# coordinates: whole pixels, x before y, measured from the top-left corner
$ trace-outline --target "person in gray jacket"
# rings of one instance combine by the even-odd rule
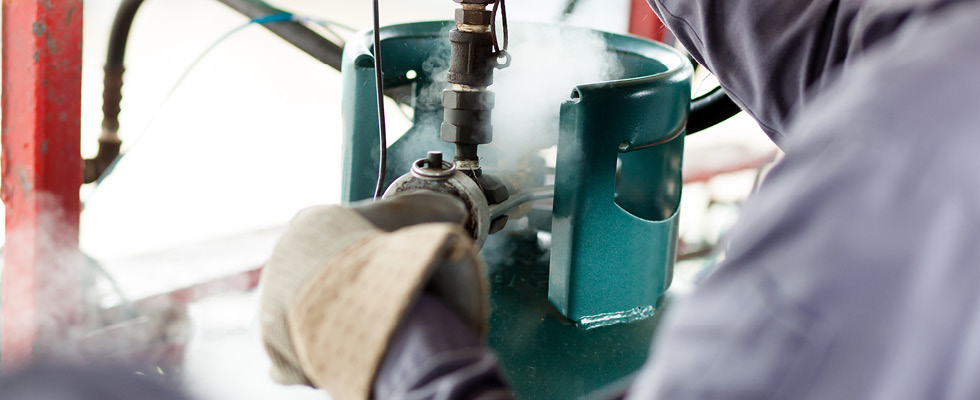
[[[626,398],[825,399],[980,399],[980,170],[980,0],[651,0],[652,7],[695,59],[713,72],[736,103],[757,121],[786,155],[748,202],[731,237],[726,261],[685,299],[674,304],[662,322],[648,362],[625,394]],[[333,359],[300,334],[269,348],[273,357],[298,345],[309,362],[278,363],[275,368],[289,370],[293,383],[307,383],[356,397],[438,399],[510,397],[491,352],[482,346],[468,314],[451,305],[453,295],[427,293],[406,297],[414,303],[388,329],[387,346],[369,351],[371,358],[354,363],[365,369],[358,391],[333,390],[351,384],[317,372],[316,360]],[[265,275],[274,283],[293,262],[288,239]],[[286,331],[318,325],[293,311]],[[318,225],[330,228],[331,212],[351,213],[351,209],[316,210]],[[346,247],[323,256],[345,258],[353,251]],[[309,226],[315,218],[296,219],[293,230]],[[272,322],[285,319],[270,306]],[[330,262],[316,267],[330,272]]]

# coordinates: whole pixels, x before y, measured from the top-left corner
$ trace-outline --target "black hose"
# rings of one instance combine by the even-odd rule
[[[120,154],[121,141],[118,135],[121,104],[125,54],[130,31],[136,14],[144,0],[122,0],[117,10],[113,23],[108,44],[104,78],[102,134],[99,139],[98,153],[94,158],[84,160],[84,183],[95,183]],[[339,71],[341,67],[343,48],[311,30],[303,24],[293,21],[263,23],[269,30],[323,63]],[[250,18],[255,19],[283,12],[259,0],[219,0],[220,2]]]
[[[113,65],[122,66],[124,59],[126,47],[130,30],[137,11],[145,0],[122,0],[116,13],[114,21],[112,26],[108,45],[106,65]]]
[[[84,160],[84,183],[94,183],[106,170],[120,153],[121,141],[118,136],[120,107],[121,107],[125,52],[131,27],[136,14],[144,0],[123,0],[119,6],[111,30],[104,69],[103,112],[102,133],[99,139],[99,146],[97,155],[93,158]]]
[[[286,21],[282,22],[273,22],[262,25],[267,29],[319,61],[339,71],[341,67],[343,50],[342,46],[332,42],[300,23],[293,21]],[[284,12],[259,0],[217,0],[223,4],[252,19],[260,18],[273,14]]]
[[[741,110],[721,87],[717,87],[709,92],[692,100],[690,114],[687,126],[687,135],[693,134],[718,124],[738,114]]]

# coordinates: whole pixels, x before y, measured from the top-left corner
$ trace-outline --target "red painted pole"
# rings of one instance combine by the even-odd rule
[[[82,20],[83,9],[82,0],[3,0],[2,53],[2,189],[1,193],[6,209],[6,234],[0,305],[0,365],[4,368],[26,362],[52,348],[70,343],[74,324],[78,323],[81,300],[78,241],[80,202],[78,192],[82,182],[82,161],[80,153],[80,123]]]
[[[669,32],[654,12],[646,0],[632,0],[631,5],[629,31],[632,34],[663,42]]]

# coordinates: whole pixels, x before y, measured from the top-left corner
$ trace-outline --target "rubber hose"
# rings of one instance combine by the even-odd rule
[[[738,114],[741,110],[721,87],[717,87],[709,92],[692,100],[690,114],[687,126],[687,136],[696,133],[718,124]]]
[[[121,106],[125,53],[131,28],[136,14],[144,0],[122,0],[116,13],[113,23],[108,44],[104,78],[102,134],[99,139],[99,149],[95,158],[84,160],[84,183],[96,182],[120,153],[121,143],[118,135]],[[263,24],[268,29],[316,59],[339,71],[341,67],[343,47],[328,40],[300,23],[291,21]],[[272,14],[283,12],[259,0],[220,0],[218,1],[252,19],[260,18]]]
[[[99,139],[99,146],[97,155],[93,158],[84,160],[84,183],[94,183],[105,171],[120,153],[121,141],[118,136],[119,124],[118,118],[121,107],[125,52],[131,27],[136,14],[144,0],[123,0],[120,4],[114,19],[107,48],[106,62],[104,66],[104,76],[102,133]]]

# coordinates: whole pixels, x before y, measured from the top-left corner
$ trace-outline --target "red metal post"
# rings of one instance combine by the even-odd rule
[[[629,31],[632,34],[663,42],[669,33],[664,25],[653,11],[646,0],[631,0],[631,5]]]
[[[25,362],[52,345],[62,345],[69,341],[72,326],[77,323],[81,301],[78,241],[80,203],[79,191],[82,181],[82,161],[80,153],[80,116],[83,0],[3,0],[2,51],[2,196],[6,209],[6,239],[1,287],[0,366],[5,367]]]

